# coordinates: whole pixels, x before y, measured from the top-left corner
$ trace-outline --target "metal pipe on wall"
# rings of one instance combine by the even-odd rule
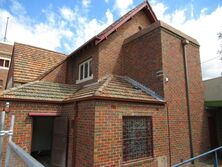
[[[189,78],[187,57],[187,46],[189,43],[190,42],[186,39],[183,39],[182,43],[183,49],[183,54],[184,64],[185,80],[186,93],[187,107],[188,124],[189,133],[190,149],[190,153],[191,159],[194,155],[193,150],[192,129],[191,118],[190,103],[189,88],[190,88],[189,85]]]

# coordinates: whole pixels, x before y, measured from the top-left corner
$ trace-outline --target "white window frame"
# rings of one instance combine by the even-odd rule
[[[11,59],[3,57],[0,57],[0,60],[1,58],[4,62],[3,61],[3,66],[0,66],[0,69],[9,69],[11,61]],[[5,63],[7,59],[9,62],[9,67],[5,67]]]
[[[78,80],[76,80],[76,84],[78,84],[89,80],[93,79],[93,74],[90,75],[92,76],[89,76],[90,72],[90,62],[92,62],[92,58],[91,58],[87,60],[80,64],[79,63],[78,70]],[[88,76],[86,78],[85,76],[85,67],[87,63],[88,65],[88,70],[87,68],[88,72]],[[83,79],[79,79],[81,78],[81,66],[83,66]]]

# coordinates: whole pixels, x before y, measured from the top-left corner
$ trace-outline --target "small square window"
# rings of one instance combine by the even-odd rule
[[[85,61],[79,65],[79,69],[78,80],[75,82],[79,83],[89,80],[93,78],[92,69],[92,59],[89,59]]]
[[[152,137],[153,139],[152,132],[152,118],[150,117],[138,117],[130,116],[128,117],[123,117],[123,160],[125,161],[134,160],[142,158],[151,157],[153,156],[153,146]]]

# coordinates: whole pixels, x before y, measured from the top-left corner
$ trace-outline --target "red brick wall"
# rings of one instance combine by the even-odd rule
[[[60,65],[56,68],[41,79],[41,80],[53,82],[60,83],[66,83],[66,73],[67,63],[66,61]]]
[[[123,43],[125,39],[139,31],[139,26],[143,28],[145,28],[149,26],[150,22],[148,18],[145,13],[142,11],[137,14],[130,20],[119,28],[116,32],[111,35],[104,41],[99,45],[99,60],[98,58],[99,63],[98,70],[98,78],[101,78],[109,74],[121,74],[122,72],[122,57],[121,55]]]
[[[160,29],[156,29],[152,31],[143,35],[143,36],[139,38],[135,38],[134,40],[126,41],[123,48],[123,75],[126,75],[147,86],[154,91],[163,96],[163,87],[162,78],[160,77],[158,78],[156,74],[157,71],[162,70],[161,49]],[[142,31],[137,34],[143,33],[143,31]]]
[[[180,160],[184,160],[190,158],[190,148],[188,127],[187,104],[185,82],[185,77],[183,55],[182,41],[183,39],[176,35],[172,35],[169,31],[161,31],[162,51],[163,70],[166,75],[170,80],[164,84],[164,97],[167,102],[169,113],[169,124],[170,128],[172,160],[172,164],[180,162]],[[192,43],[188,45],[187,52],[188,61],[190,92],[190,106],[192,126],[193,146],[195,155],[207,150],[208,148],[208,141],[207,122],[207,118],[204,111],[203,90],[201,78],[199,51],[199,47]]]
[[[93,166],[94,160],[94,136],[95,136],[94,132],[95,112],[95,102],[93,101],[85,101],[83,102],[78,102],[78,107],[77,126],[76,137],[75,144],[76,142],[76,147],[74,147],[76,152],[76,154],[75,163],[76,167],[90,166],[89,167]]]
[[[164,97],[167,102],[169,113],[169,121],[171,142],[172,164],[178,163],[182,160],[190,159],[190,154],[189,133],[188,128],[187,105],[186,97],[185,82],[185,78],[183,56],[183,52],[182,48],[181,39],[175,37],[167,33],[162,31],[161,34],[163,54],[162,53],[163,61],[163,70],[166,75],[170,80],[164,86]]]
[[[188,125],[187,106],[184,65],[183,56],[182,37],[176,33],[174,33],[164,28],[157,27],[155,28],[149,28],[150,31],[144,30],[134,35],[125,41],[124,48],[124,67],[123,65],[124,74],[144,84],[161,95],[163,95],[168,105],[170,129],[172,160],[172,165],[183,160],[190,158],[190,149]],[[200,66],[199,47],[191,42],[188,46],[187,50],[189,75],[191,112],[192,130],[194,153],[196,155],[207,150],[209,148],[208,141],[207,117],[204,111],[204,100]],[[163,70],[164,74],[170,80],[167,82],[163,82],[163,78],[157,78],[155,73],[159,70]]]
[[[95,135],[94,148],[94,166],[98,167],[101,166],[138,166],[153,167],[157,166],[157,161],[158,157],[162,156],[166,156],[169,163],[169,157],[168,136],[167,119],[166,112],[163,106],[162,107],[143,104],[129,103],[120,102],[104,101],[96,101],[95,122]],[[124,116],[152,116],[153,128],[153,139],[154,153],[154,157],[150,159],[145,159],[131,163],[124,163],[122,159],[122,149],[123,151],[122,142],[122,125],[123,127],[122,118]]]
[[[199,51],[199,47],[190,44],[187,48],[188,62],[189,84],[190,82],[190,95],[191,111],[192,129],[194,148],[194,154],[196,155],[205,151],[209,149],[209,135],[208,126],[207,113],[204,109],[204,92],[202,79],[201,74],[200,58]]]

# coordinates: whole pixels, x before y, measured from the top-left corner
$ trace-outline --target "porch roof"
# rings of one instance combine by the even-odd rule
[[[12,100],[16,101],[20,100],[37,101],[59,102],[63,102],[65,103],[69,102],[82,100],[90,98],[117,100],[135,101],[150,102],[159,103],[163,103],[162,99],[149,89],[145,87],[140,84],[136,84],[136,81],[132,82],[128,77],[110,75],[102,79],[97,82],[81,87],[77,85],[72,85],[55,83],[43,81],[36,81],[25,84],[21,86],[4,91],[2,95],[0,95],[0,100]]]
[[[10,100],[11,99],[29,100],[34,101],[32,100],[47,101],[53,101],[57,102],[61,101],[68,96],[73,94],[77,89],[77,87],[76,85],[72,85],[56,83],[49,82],[43,81],[33,81],[35,82],[30,82],[26,84],[16,87],[3,91],[2,95],[0,95],[0,100],[1,98]]]
[[[208,107],[222,107],[222,100],[218,101],[220,100],[216,101],[205,101],[205,106]]]

